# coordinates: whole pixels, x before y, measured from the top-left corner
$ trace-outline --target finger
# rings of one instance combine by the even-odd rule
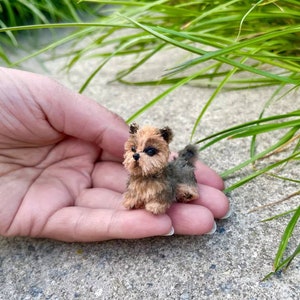
[[[114,162],[99,162],[101,163],[97,163],[95,167],[92,175],[93,185],[95,187],[99,187],[113,190],[117,192],[123,193],[125,191],[128,178],[128,174],[126,170],[124,168],[122,164]]]
[[[105,150],[103,150],[99,158],[99,161],[108,161],[121,163],[123,160],[123,156],[119,156],[119,155],[117,156]]]
[[[103,188],[84,189],[76,200],[75,205],[79,206],[95,208],[99,208],[120,209],[120,210],[125,209],[122,204],[122,193]],[[199,185],[199,199],[191,202],[189,204],[201,205],[209,209],[212,213],[215,219],[220,219],[224,217],[229,211],[230,205],[227,197],[220,191],[214,188],[204,185]]]
[[[54,214],[48,221],[40,235],[42,237],[51,238],[68,242],[87,242],[100,241],[112,239],[132,239],[143,238],[153,236],[167,235],[171,231],[172,227],[170,218],[166,215],[154,215],[143,210],[119,211],[108,209],[96,209],[77,207],[65,207]]]
[[[125,210],[125,208],[122,204],[122,194],[119,193],[108,189],[102,188],[93,188],[89,189],[86,189],[82,191],[75,201],[75,206],[81,206],[81,207],[109,209],[121,210]]]
[[[224,183],[221,177],[213,170],[203,163],[199,161],[197,161],[195,165],[196,169],[195,170],[195,175],[198,183],[199,183],[213,187],[219,190],[223,190],[224,188]]]
[[[167,213],[171,218],[175,234],[188,235],[201,235],[207,233],[211,231],[215,225],[214,217],[211,211],[207,208],[202,206],[190,204],[176,203],[171,206]]]
[[[94,101],[82,95],[73,92],[63,87],[58,90],[61,97],[51,98],[53,108],[47,114],[50,124],[59,131],[75,137],[95,143],[100,147],[104,149],[106,153],[110,154],[121,159],[123,158],[124,143],[128,137],[128,128],[124,121],[120,117],[104,108]],[[64,115],[64,118],[58,118],[56,113],[52,114],[50,113],[55,110],[62,111]]]
[[[52,79],[36,74],[22,71],[2,68],[1,71],[14,78],[18,78],[18,82],[23,82],[28,90],[28,93],[41,109],[50,125],[57,131],[89,142],[96,143],[99,147],[104,149],[112,155],[121,159],[123,154],[123,147],[124,143],[128,137],[128,127],[120,117],[106,109],[94,101],[81,94],[73,92]],[[32,84],[33,81],[37,84]]]
[[[212,213],[214,217],[215,218],[219,219],[225,216],[229,210],[229,203],[228,199],[224,194],[223,192],[217,189],[207,185],[199,184],[198,183],[199,197],[197,200],[190,202],[193,204],[197,204],[205,207],[209,209]]]

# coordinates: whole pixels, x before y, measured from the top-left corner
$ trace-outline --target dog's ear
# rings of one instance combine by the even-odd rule
[[[138,131],[139,127],[140,126],[136,123],[131,123],[133,124],[130,124],[129,128],[129,132],[130,134],[134,134]]]
[[[161,135],[167,143],[170,143],[172,141],[173,137],[173,133],[171,129],[171,127],[170,129],[167,125],[166,127],[159,129]]]

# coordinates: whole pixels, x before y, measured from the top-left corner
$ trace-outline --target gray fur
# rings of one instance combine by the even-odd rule
[[[170,188],[170,192],[172,192],[172,197],[169,199],[173,199],[174,202],[176,191],[176,186],[179,184],[196,185],[197,183],[194,173],[195,168],[194,163],[198,159],[198,154],[196,146],[192,145],[187,145],[184,149],[180,151],[177,158],[168,163],[167,169],[166,167],[167,176]]]

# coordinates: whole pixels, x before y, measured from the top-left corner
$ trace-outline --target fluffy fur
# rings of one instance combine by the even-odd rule
[[[179,152],[178,157],[169,163],[169,154],[170,156],[169,143],[172,141],[173,135],[172,131],[168,126],[160,129],[150,126],[145,126],[141,128],[135,123],[130,126],[130,136],[128,140],[125,144],[124,165],[130,175],[123,203],[124,207],[129,209],[136,208],[143,208],[155,214],[165,213],[173,202],[186,202],[194,200],[198,198],[198,194],[197,183],[194,174],[194,163],[197,158],[197,150],[195,146],[189,145]]]

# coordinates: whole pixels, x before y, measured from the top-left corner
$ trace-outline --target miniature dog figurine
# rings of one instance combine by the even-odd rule
[[[169,163],[169,154],[170,156],[169,144],[173,137],[172,131],[168,126],[160,129],[149,126],[140,127],[134,123],[130,125],[130,136],[125,144],[124,165],[130,175],[123,203],[124,207],[128,209],[137,208],[144,208],[154,214],[161,214],[166,212],[173,202],[187,202],[199,198],[197,184],[194,174],[194,163],[197,158],[197,150],[195,146],[189,145],[179,152],[178,157]]]

